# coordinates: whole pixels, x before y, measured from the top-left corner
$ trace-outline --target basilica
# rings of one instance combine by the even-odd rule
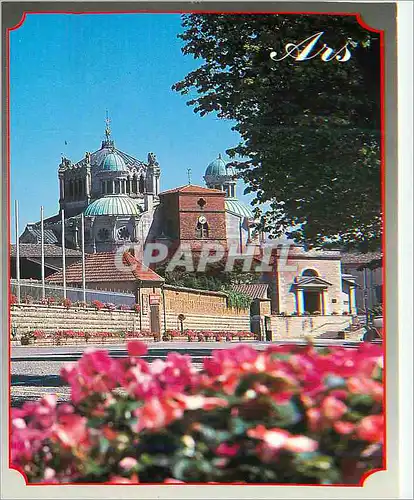
[[[87,154],[74,164],[70,159],[62,157],[58,170],[60,194],[59,199],[60,213],[44,220],[46,243],[62,243],[62,210],[65,222],[65,247],[79,250],[81,242],[81,213],[85,216],[85,251],[89,253],[114,251],[118,247],[129,242],[144,245],[149,242],[161,241],[169,246],[185,241],[196,247],[199,242],[219,242],[226,245],[233,242],[241,250],[249,243],[258,240],[261,236],[254,231],[254,219],[252,209],[238,200],[234,170],[226,164],[220,154],[207,166],[204,177],[205,186],[189,184],[165,192],[160,191],[161,168],[154,153],[149,153],[146,161],[141,161],[117,148],[107,120],[104,139],[99,150]],[[20,243],[39,243],[40,222],[28,225],[20,238]]]
[[[104,139],[99,149],[91,153],[87,152],[83,158],[75,163],[63,156],[58,167],[60,213],[44,220],[44,243],[51,248],[62,246],[62,220],[64,220],[65,249],[79,253],[82,245],[81,221],[84,217],[84,249],[89,254],[106,254],[126,245],[144,247],[148,243],[162,243],[172,250],[183,244],[196,252],[201,249],[203,243],[216,243],[225,248],[231,247],[241,253],[250,245],[263,249],[267,237],[257,229],[252,209],[238,200],[235,170],[219,155],[205,167],[204,186],[189,183],[163,192],[160,188],[161,168],[154,153],[148,153],[146,161],[142,161],[117,148],[107,120]],[[340,252],[331,250],[307,251],[299,245],[292,245],[289,251],[289,263],[294,265],[283,272],[274,264],[273,271],[258,276],[258,280],[269,285],[271,309],[274,314],[302,314],[307,311],[321,315],[356,314],[355,296],[357,284],[354,276],[342,273]],[[40,222],[27,225],[18,242],[27,247],[40,246]],[[38,260],[29,256],[30,264]]]

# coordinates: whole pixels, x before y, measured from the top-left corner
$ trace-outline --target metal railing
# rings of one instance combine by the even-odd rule
[[[126,292],[120,292],[108,290],[86,289],[86,302],[90,303],[94,300],[98,300],[104,303],[112,303],[116,305],[126,305],[131,306],[135,304],[136,300],[134,294]],[[20,280],[20,288],[21,302],[25,302],[27,297],[31,297],[36,302],[42,301],[42,282],[31,280]],[[52,297],[56,299],[64,299],[64,286],[47,284],[45,287],[45,298]],[[66,297],[73,302],[84,302],[84,292],[83,288],[70,287],[66,287]],[[10,283],[11,293],[17,296],[17,280],[11,278]]]

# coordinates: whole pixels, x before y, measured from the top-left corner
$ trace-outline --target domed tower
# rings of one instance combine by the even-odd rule
[[[235,173],[233,167],[230,167],[225,163],[220,153],[217,158],[208,165],[205,174],[204,179],[208,188],[219,189],[225,192],[227,198],[236,198],[236,186]]]

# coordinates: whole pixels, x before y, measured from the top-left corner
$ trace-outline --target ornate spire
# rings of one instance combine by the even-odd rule
[[[105,124],[106,122],[105,132],[106,140],[109,141],[111,137],[110,120],[108,114],[108,110],[106,110],[106,117]]]

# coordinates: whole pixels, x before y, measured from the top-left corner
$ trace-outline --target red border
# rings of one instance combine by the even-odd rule
[[[385,54],[384,31],[375,29],[366,24],[359,13],[328,12],[256,11],[258,12],[198,10],[194,9],[175,11],[176,10],[154,11],[142,9],[134,11],[97,11],[91,12],[69,11],[42,11],[24,12],[18,24],[10,28],[6,28],[6,142],[7,168],[7,228],[9,249],[11,244],[10,231],[11,212],[10,207],[10,75],[10,32],[16,30],[22,26],[28,14],[64,14],[87,15],[112,14],[185,14],[195,13],[216,14],[249,14],[253,15],[274,14],[292,15],[355,16],[359,24],[367,30],[380,34],[380,90],[381,136],[380,147],[381,165],[380,170],[381,182],[382,234],[382,253],[383,257],[382,276],[383,281],[382,292],[383,304],[386,304],[386,275],[385,271],[386,263],[385,241],[386,241],[385,206]],[[344,484],[322,485],[274,483],[255,483],[243,484],[243,486],[296,486],[319,487],[363,487],[365,480],[376,472],[387,470],[387,455],[386,451],[387,435],[387,414],[384,407],[384,445],[383,468],[374,469],[363,475],[359,484]],[[66,483],[62,484],[48,483],[28,483],[27,477],[23,471],[11,465],[11,448],[9,442],[9,469],[15,470],[22,474],[27,486],[98,486],[102,485],[125,486],[170,486],[175,484],[155,483]],[[11,346],[10,335],[8,335],[8,359],[9,435],[11,435]],[[8,331],[10,331],[11,320],[10,307],[11,302],[10,281],[10,263],[8,269]],[[241,485],[236,483],[219,483],[215,484],[201,483],[182,483],[174,486],[200,485],[207,486],[224,486]],[[384,328],[383,341],[384,360],[386,356],[386,313],[384,308],[383,313]],[[384,361],[384,400],[386,404],[386,365]]]

